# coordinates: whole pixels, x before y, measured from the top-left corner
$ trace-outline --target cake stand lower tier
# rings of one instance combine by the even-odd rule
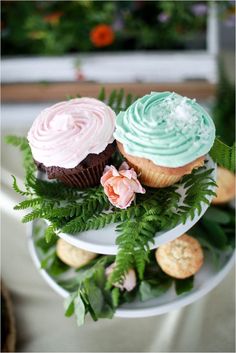
[[[232,251],[221,256],[219,269],[215,269],[208,257],[206,257],[204,264],[200,271],[195,275],[194,288],[188,293],[177,296],[173,287],[172,287],[164,294],[154,299],[143,302],[137,300],[131,303],[126,303],[118,308],[115,314],[116,317],[130,318],[147,317],[159,315],[165,313],[181,308],[194,302],[201,298],[215,288],[220,283],[233,267],[234,263],[235,253]],[[38,251],[34,244],[33,233],[33,226],[29,227],[28,242],[29,250],[35,265],[44,279],[53,290],[58,293],[61,297],[65,298],[70,294],[58,284],[56,278],[52,277],[44,270],[40,268],[41,259]]]

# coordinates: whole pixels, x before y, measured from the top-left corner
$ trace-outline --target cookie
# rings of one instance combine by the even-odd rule
[[[78,268],[87,264],[93,259],[97,256],[97,254],[78,248],[70,244],[64,240],[60,238],[57,242],[56,250],[57,254],[61,261],[70,266],[74,268]]]
[[[236,179],[234,174],[225,168],[219,167],[217,169],[217,183],[218,187],[216,191],[217,196],[212,200],[212,204],[223,204],[228,202],[234,199],[236,195],[236,190],[235,185]]]
[[[194,238],[184,233],[183,235],[172,241],[162,245],[157,249],[155,254],[157,262],[163,271],[164,272],[172,277],[180,279],[188,278],[198,272],[201,267],[203,263],[204,256],[203,251],[198,241]]]

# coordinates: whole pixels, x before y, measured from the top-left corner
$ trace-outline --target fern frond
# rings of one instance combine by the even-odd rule
[[[112,108],[115,101],[117,95],[117,91],[115,90],[113,90],[110,95],[108,99],[108,103],[107,104]]]
[[[103,228],[107,225],[113,223],[117,223],[123,221],[128,220],[134,217],[137,213],[136,208],[132,206],[125,210],[116,210],[113,212],[96,214],[92,215],[92,217],[87,219],[83,222],[80,217],[78,217],[74,219],[65,225],[62,229],[63,232],[66,233],[72,234],[93,229],[95,230]]]
[[[32,199],[24,200],[14,207],[15,210],[21,210],[36,206],[44,203],[44,200],[41,198],[34,198]]]
[[[27,223],[32,221],[36,219],[42,218],[43,216],[43,211],[40,209],[36,209],[34,210],[28,214],[23,217],[22,219],[22,223]]]
[[[98,100],[103,101],[105,101],[106,97],[105,89],[106,88],[102,87],[101,88],[98,95]]]
[[[185,197],[183,201],[183,205],[179,206],[177,212],[180,218],[180,221],[184,224],[187,220],[189,216],[191,220],[195,217],[196,212],[199,216],[202,211],[202,203],[211,204],[207,196],[214,196],[217,194],[209,187],[216,187],[216,183],[213,181],[211,176],[212,170],[205,170],[205,166],[199,169],[192,172],[192,174],[188,175],[183,178],[183,184],[186,189]]]
[[[33,194],[28,191],[24,191],[20,189],[17,183],[16,178],[16,177],[12,175],[13,181],[12,188],[13,186],[14,191],[22,196],[30,196]]]
[[[51,225],[46,228],[48,229],[46,229],[44,234],[46,243],[50,243],[50,242],[52,239],[57,237],[57,234],[55,232],[56,228],[54,224]]]
[[[25,150],[28,146],[28,142],[26,138],[24,137],[17,136],[13,135],[8,135],[6,136],[5,137],[5,143],[10,144],[16,147],[19,147],[21,151],[22,150]]]
[[[76,188],[72,188],[63,184],[63,183],[55,181],[51,182],[43,180],[36,178],[32,175],[30,175],[27,179],[27,185],[39,196],[43,197],[47,199],[69,200],[74,200],[78,199],[79,196],[82,191],[81,190]]]
[[[23,163],[26,175],[27,174],[34,173],[36,169],[35,163],[34,163],[30,147],[29,146],[27,139],[25,137],[21,137],[12,135],[7,135],[9,136],[5,136],[5,142],[19,148],[22,152],[23,156]]]
[[[155,222],[146,220],[146,214],[145,214],[138,219],[132,220],[134,219],[129,220],[124,223],[120,224],[116,229],[120,233],[116,239],[116,243],[119,248],[115,263],[116,265],[114,270],[109,278],[110,283],[121,283],[129,269],[135,267],[141,280],[143,277],[146,262],[148,261],[150,248],[150,243],[152,242],[156,232],[156,226]]]
[[[116,103],[115,107],[113,103],[114,109],[117,113],[122,109],[122,104],[124,96],[124,89],[121,88],[118,92],[117,95],[116,99]]]
[[[127,110],[130,105],[132,104],[133,100],[133,95],[131,94],[127,94],[126,98],[125,99],[125,103],[124,110]]]
[[[49,211],[47,215],[49,217],[66,217],[72,219],[70,218],[78,217],[82,220],[84,221],[88,219],[91,215],[101,212],[104,208],[109,206],[108,200],[102,197],[100,197],[96,199],[92,198],[87,198],[87,200],[82,203],[83,202],[72,204],[70,204],[64,207],[59,207]]]
[[[40,205],[40,207],[39,208],[35,208],[33,211],[26,215],[22,218],[22,222],[25,223],[33,221],[33,220],[41,218],[48,219],[47,216],[47,215],[52,208],[54,207],[55,203],[53,202],[48,202],[44,201],[44,203]]]
[[[236,147],[235,142],[231,147],[225,144],[217,138],[216,138],[214,142],[214,144],[211,150],[210,151],[210,155],[214,161],[220,165],[220,166],[225,168],[233,172],[235,172],[235,153]]]

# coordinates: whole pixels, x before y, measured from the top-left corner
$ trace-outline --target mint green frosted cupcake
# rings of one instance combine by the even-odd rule
[[[194,100],[169,92],[154,92],[141,98],[136,101],[124,112],[120,112],[116,120],[116,129],[114,135],[118,143],[118,148],[130,164],[140,175],[140,181],[144,184],[153,187],[165,187],[173,184],[179,180],[183,175],[188,174],[195,168],[202,166],[204,162],[204,157],[209,151],[214,143],[215,135],[215,126],[209,114]]]

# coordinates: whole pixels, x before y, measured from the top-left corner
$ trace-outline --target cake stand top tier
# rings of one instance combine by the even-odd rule
[[[96,230],[91,230],[72,235],[64,233],[59,233],[58,235],[73,246],[96,253],[108,255],[112,254],[113,255],[117,254],[118,250],[118,246],[116,244],[116,238],[118,234],[115,230],[117,224],[110,224],[104,228]],[[181,235],[189,230],[203,215],[206,211],[208,207],[207,203],[202,203],[202,208],[200,216],[195,209],[195,214],[193,219],[188,218],[185,224],[181,223],[171,229],[164,231],[157,232],[154,239],[154,243],[149,248],[154,249],[163,244],[175,239]],[[206,166],[207,170],[212,169],[211,176],[213,180],[216,180],[216,165],[209,156],[206,162]],[[185,189],[180,186],[179,192],[183,197],[185,193]],[[208,189],[214,190],[214,186],[210,185]],[[207,196],[207,198],[210,202],[213,196]]]

